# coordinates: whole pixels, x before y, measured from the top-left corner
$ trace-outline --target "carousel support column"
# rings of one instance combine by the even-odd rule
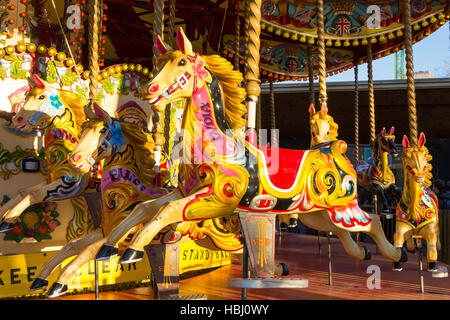
[[[156,112],[159,117],[154,123],[156,122],[154,130],[155,130],[155,149],[154,153],[156,180],[156,185],[160,186],[161,182],[160,165],[162,148],[165,141],[164,136],[164,132],[162,122],[162,114]],[[163,40],[164,22],[164,0],[155,0],[153,4],[154,6],[153,36],[153,52],[157,52],[156,44],[158,35]],[[156,62],[156,54],[153,54],[153,70],[152,68],[153,75],[157,75]],[[162,109],[161,112],[165,112]]]
[[[373,148],[375,141],[376,134],[375,133],[376,130],[375,125],[375,104],[374,95],[373,78],[373,74],[372,59],[373,61],[372,48],[370,41],[367,47],[367,59],[368,81],[368,86],[369,108],[369,114],[370,136],[370,144],[371,148]],[[374,214],[378,214],[378,210],[377,195],[375,194],[373,195],[374,209]]]
[[[420,235],[415,235],[413,237],[415,241],[415,245],[418,259],[419,271],[419,276],[420,292],[423,293],[424,293],[424,283],[423,270],[422,251],[422,236]]]
[[[169,0],[169,19],[168,30],[169,28],[168,37],[168,43],[174,48],[176,47],[175,43],[176,39],[175,35],[176,33],[175,19],[176,15],[175,11],[176,7],[176,0]]]
[[[99,65],[99,40],[101,37],[101,28],[102,30],[101,21],[103,5],[102,0],[90,0],[89,5],[90,13],[88,21],[89,50],[89,105],[92,111],[93,109],[93,104],[98,102],[98,87]],[[94,260],[95,269],[95,299],[99,300],[99,285],[98,264],[97,260]]]
[[[236,0],[235,5],[236,20],[235,23],[235,42],[234,49],[235,53],[234,58],[234,69],[239,70],[240,70],[239,45],[240,47],[240,0]]]
[[[318,68],[319,72],[319,100],[320,104],[327,104],[327,98],[326,75],[326,61],[325,38],[324,15],[323,0],[317,0],[317,33],[318,37],[317,41],[318,51],[319,64]],[[328,263],[329,285],[332,286],[332,272],[331,265],[332,267],[331,254],[331,242],[330,240],[331,232],[327,232],[328,252]]]
[[[311,44],[307,43],[308,64],[308,70],[309,90],[309,99],[310,105],[315,105],[315,101],[314,82],[314,74],[312,58],[312,48]],[[318,239],[318,248],[319,254],[320,256],[322,252],[321,243],[320,232],[318,229],[317,233]]]
[[[270,85],[270,107],[271,137],[271,147],[276,148],[278,148],[278,133],[276,127],[276,119],[275,100],[273,82],[271,78],[269,83]]]
[[[413,59],[412,38],[411,21],[411,17],[410,0],[403,0],[403,16],[404,26],[405,48],[406,72],[408,107],[409,131],[410,141],[413,146],[417,146],[418,136],[417,121],[416,100],[415,91],[414,70]]]
[[[261,0],[252,0],[248,2],[248,28],[247,32],[248,40],[247,47],[248,53],[247,59],[246,81],[247,101],[248,123],[247,122],[248,129],[247,138],[250,144],[256,145],[256,135],[257,107],[260,94],[259,64],[260,58],[260,35],[261,27],[260,29],[261,9]]]
[[[355,95],[354,98],[354,116],[355,116],[354,120],[355,130],[355,169],[359,160],[359,92],[358,71],[358,66],[357,59],[355,59],[354,78],[354,91]],[[359,233],[360,232],[356,233],[356,239],[354,240],[358,241],[359,239]]]

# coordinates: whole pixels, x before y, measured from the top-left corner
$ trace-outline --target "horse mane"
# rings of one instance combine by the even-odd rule
[[[154,167],[155,163],[154,158],[154,148],[155,146],[153,138],[151,134],[144,131],[141,125],[133,123],[121,121],[120,120],[121,132],[126,140],[128,145],[124,153],[117,153],[112,156],[109,163],[119,163],[124,161],[120,159],[125,158],[135,161],[135,165],[136,173],[142,181],[146,181],[146,183],[150,183],[155,178]],[[94,128],[104,124],[104,121],[100,119],[90,119],[83,123],[83,128]],[[130,154],[132,150],[134,154]],[[126,156],[132,157],[130,159]]]
[[[338,129],[339,127],[337,123],[335,122],[333,117],[327,113],[322,112],[319,110],[320,111],[316,111],[313,115],[310,115],[310,121],[319,119],[324,120],[328,120],[330,127],[329,141],[337,140],[338,136]],[[311,146],[312,148],[315,144],[313,137],[311,137]]]
[[[240,129],[246,126],[246,121],[245,117],[247,113],[246,105],[242,102],[246,99],[246,92],[244,88],[239,87],[239,85],[243,80],[242,73],[233,69],[233,65],[226,59],[218,55],[201,56],[205,61],[205,66],[217,79],[223,91],[225,104],[224,109],[226,118],[229,124],[232,129]]]
[[[122,134],[130,145],[134,148],[134,158],[142,181],[146,181],[149,182],[153,180],[155,176],[154,167],[155,163],[154,158],[154,152],[155,144],[153,138],[151,134],[144,131],[142,127],[133,123],[125,122],[120,122]]]

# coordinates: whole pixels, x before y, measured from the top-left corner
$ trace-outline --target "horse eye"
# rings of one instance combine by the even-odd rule
[[[101,134],[106,133],[106,129],[107,131],[106,127],[103,127],[100,131]]]
[[[181,59],[178,64],[178,66],[182,66],[186,65],[186,60],[185,59]]]
[[[38,99],[41,100],[45,99],[46,96],[44,95],[40,95]]]
[[[412,168],[408,165],[405,167],[409,170],[412,170]]]

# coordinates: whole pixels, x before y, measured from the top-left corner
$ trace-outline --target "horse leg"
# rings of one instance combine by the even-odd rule
[[[21,192],[11,200],[6,203],[5,205],[0,208],[0,218],[3,222],[0,226],[0,232],[5,232],[11,229],[12,225],[22,213],[25,209],[34,204],[41,202],[62,200],[74,197],[80,194],[85,188],[86,180],[82,178],[79,179],[74,182],[66,182],[64,178],[60,178],[49,184],[43,183],[37,185],[29,188],[24,192]]]
[[[78,254],[87,246],[103,238],[103,234],[100,230],[96,230],[77,239],[74,239],[68,242],[60,251],[44,264],[37,278],[35,279],[30,287],[30,291],[33,291],[46,288],[48,284],[47,278],[57,266],[61,263],[66,259],[74,255]]]
[[[366,226],[354,229],[355,233],[357,231],[363,232],[370,236],[375,242],[380,250],[381,254],[388,259],[395,262],[403,262],[407,261],[407,256],[406,251],[402,248],[395,248],[387,239],[384,233],[380,219],[378,215],[374,214],[375,215],[371,215],[371,222]]]
[[[68,284],[71,279],[82,266],[94,258],[96,253],[100,247],[105,242],[106,238],[102,238],[90,244],[85,248],[67,265],[63,269],[55,282],[50,288],[48,292],[47,297],[52,298],[60,296],[66,293],[68,289]]]
[[[419,233],[425,240],[427,244],[427,255],[428,267],[428,271],[435,271],[438,269],[437,258],[437,234],[435,226],[435,222],[428,224],[422,228],[419,232]]]
[[[96,260],[107,260],[117,255],[118,251],[118,244],[126,238],[135,226],[148,221],[153,218],[153,217],[161,206],[170,201],[181,199],[183,196],[180,191],[176,190],[174,192],[159,198],[143,202],[137,205],[129,215],[119,224],[108,235],[104,244],[100,249],[96,256]]]
[[[332,223],[330,221],[329,217],[327,213],[323,214],[321,210],[317,212],[312,212],[303,214],[299,216],[300,221],[309,227],[315,229],[319,231],[331,232],[337,235],[343,245],[346,252],[352,257],[359,260],[366,260],[370,259],[370,253],[366,247],[361,247],[353,240],[348,231],[339,228]]]
[[[403,248],[403,245],[406,239],[407,242],[407,246],[409,250],[414,250],[414,245],[412,236],[413,232],[412,227],[407,224],[397,220],[396,224],[396,228],[395,232],[393,236],[394,243],[394,247],[399,248]],[[395,271],[401,271],[402,269],[402,263],[399,261],[395,261],[394,260],[392,269]]]
[[[184,220],[183,215],[184,208],[188,203],[196,198],[198,194],[206,193],[207,188],[203,188],[190,196],[170,201],[162,206],[153,206],[154,202],[149,205],[148,210],[150,211],[157,212],[153,219],[144,225],[133,237],[129,245],[120,258],[119,263],[123,264],[135,262],[141,260],[144,254],[144,247],[149,244],[161,229],[173,223],[179,222]],[[209,216],[205,210],[205,216],[200,218],[214,218]]]

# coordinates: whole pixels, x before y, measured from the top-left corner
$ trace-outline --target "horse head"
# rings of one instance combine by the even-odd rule
[[[24,104],[22,107],[12,119],[11,127],[26,132],[30,132],[34,129],[42,129],[48,126],[54,117],[63,114],[65,109],[64,104],[60,100],[59,90],[52,87],[45,81],[35,74],[28,78],[29,85],[29,89],[26,95],[26,99]]]
[[[119,121],[112,118],[109,114],[94,103],[94,111],[87,107],[85,108],[85,112],[89,119],[89,120],[83,123],[80,140],[79,142],[68,156],[68,160],[71,165],[78,168],[84,173],[88,172],[94,164],[110,156],[119,150],[125,139],[122,134]]]
[[[205,67],[205,61],[202,56],[193,51],[191,42],[187,38],[182,29],[178,27],[177,34],[177,42],[179,50],[172,51],[158,36],[156,47],[157,47],[157,60],[156,69],[158,72],[151,82],[145,86],[139,88],[139,93],[142,98],[148,101],[152,107],[160,111],[170,102],[183,98],[189,98],[199,88],[203,86],[205,81],[211,82],[212,78],[210,73]]]
[[[337,137],[337,131],[338,125],[334,121],[332,117],[328,113],[327,105],[323,103],[320,110],[316,111],[312,103],[309,108],[310,118],[311,145],[313,146],[336,139]]]
[[[376,138],[379,151],[384,152],[388,152],[391,156],[396,157],[399,155],[399,151],[395,143],[395,134],[394,136],[395,128],[393,127],[392,126],[389,133],[387,133],[385,128],[383,128]]]
[[[406,173],[414,177],[415,181],[419,183],[423,183],[430,173],[430,168],[428,162],[431,158],[428,152],[428,149],[424,146],[426,139],[424,133],[422,132],[419,137],[418,146],[411,146],[408,138],[404,135],[402,144],[404,149],[402,155],[403,166]]]

